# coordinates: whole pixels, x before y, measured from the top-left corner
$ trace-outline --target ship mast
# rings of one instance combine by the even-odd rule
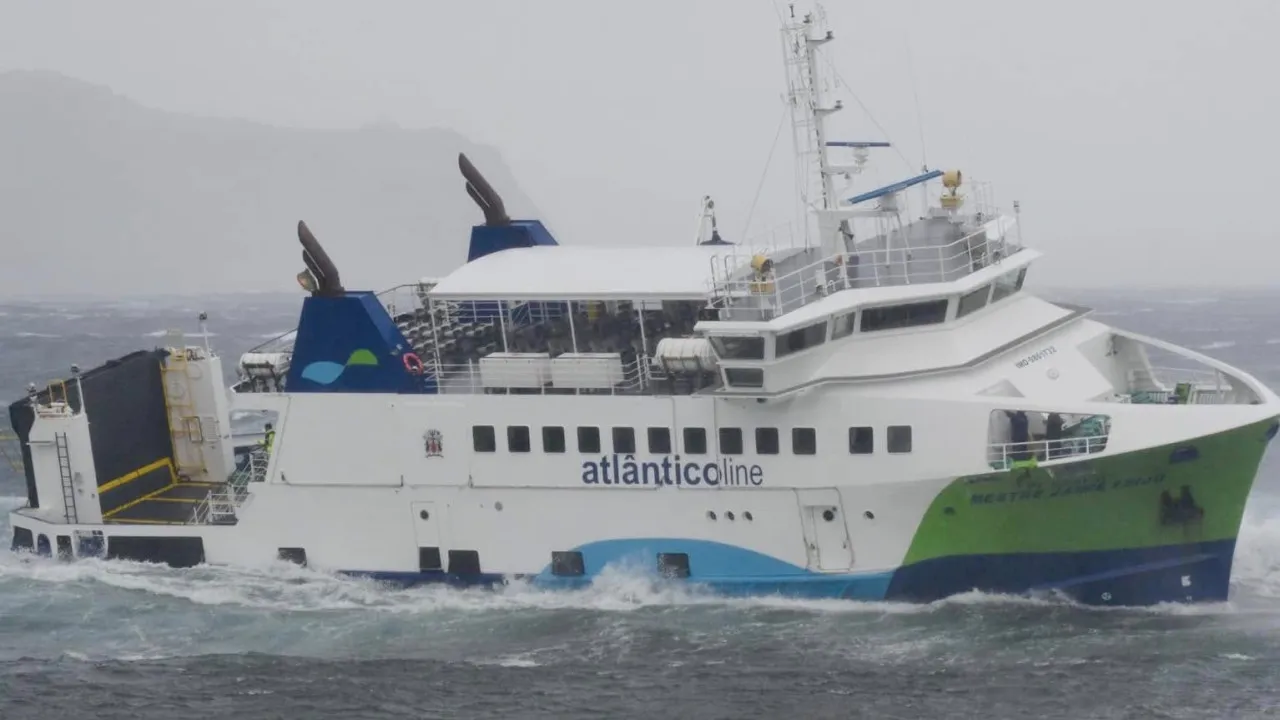
[[[819,4],[797,19],[794,4],[788,6],[788,16],[784,22],[782,38],[788,88],[786,98],[791,113],[797,188],[802,208],[805,246],[810,246],[812,239],[809,214],[810,209],[835,210],[839,207],[831,176],[839,171],[832,168],[829,160],[825,121],[827,116],[842,109],[842,102],[837,101],[829,107],[824,105],[822,79],[818,65],[817,48],[835,39],[833,33],[827,29],[825,13]]]

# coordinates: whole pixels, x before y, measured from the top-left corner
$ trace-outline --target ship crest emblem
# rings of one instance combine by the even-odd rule
[[[443,450],[442,441],[442,433],[436,429],[428,429],[423,436],[425,453],[426,457],[442,457]]]

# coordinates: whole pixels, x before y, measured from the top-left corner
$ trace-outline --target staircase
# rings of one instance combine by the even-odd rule
[[[78,513],[76,502],[73,476],[70,463],[68,443],[66,433],[55,433],[55,446],[59,467],[64,503],[64,511],[65,521],[69,524],[78,524]]]

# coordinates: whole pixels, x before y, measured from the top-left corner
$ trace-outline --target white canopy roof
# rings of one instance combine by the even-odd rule
[[[571,246],[537,246],[498,251],[466,264],[441,280],[429,293],[432,298],[442,300],[657,300],[702,300],[709,294],[713,258],[733,253],[734,248],[725,246],[639,247],[613,248]]]

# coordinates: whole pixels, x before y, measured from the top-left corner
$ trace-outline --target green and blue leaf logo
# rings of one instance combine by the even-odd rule
[[[302,370],[301,377],[322,385],[330,385],[341,377],[348,367],[357,366],[378,366],[378,360],[374,353],[367,349],[362,348],[353,351],[345,363],[340,363],[329,361],[318,361],[310,363]]]

